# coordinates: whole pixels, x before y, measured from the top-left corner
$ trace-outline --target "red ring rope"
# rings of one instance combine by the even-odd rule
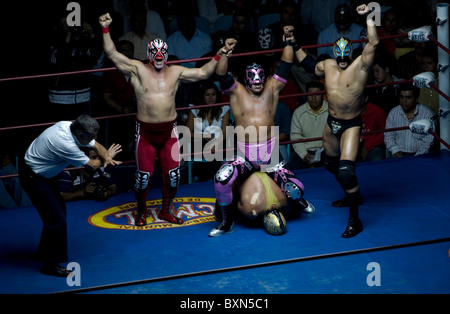
[[[111,68],[94,69],[66,72],[15,77],[9,78],[1,78],[0,82],[39,78],[43,78],[64,75],[69,75],[85,73],[104,72],[118,69],[115,67],[109,67]],[[8,127],[0,128],[0,131],[43,126],[52,125],[56,122],[48,122],[50,123],[45,123]],[[280,52],[284,49],[275,49],[269,50],[235,54],[230,57],[236,57],[269,53],[276,52]],[[412,78],[408,80],[378,84],[366,85],[366,88],[371,88],[375,87],[410,83],[414,81]],[[369,134],[385,132],[389,132],[410,129],[406,126],[402,127],[381,130],[377,130],[362,132],[362,134]],[[325,91],[302,93],[279,96],[279,98],[283,98],[305,96],[317,94],[322,94],[326,93],[326,89]],[[167,63],[170,64],[210,60],[210,57],[199,58],[171,61]],[[281,142],[280,145],[299,143],[303,142],[318,141],[322,140],[322,136],[317,138],[303,139],[301,140]],[[100,117],[94,118],[98,120],[103,119],[108,119],[136,115],[136,113],[131,113],[129,114],[125,114]],[[204,108],[218,106],[229,105],[229,101],[228,102],[220,103],[194,106],[197,108]],[[450,101],[450,97],[446,95],[432,83],[429,83],[430,88],[436,91],[447,100]],[[406,33],[388,36],[384,36],[379,38],[381,40],[404,37],[409,35]],[[450,54],[450,50],[445,47],[430,35],[428,38],[446,52]],[[301,48],[306,49],[324,47],[333,45],[333,43],[322,44],[304,46]],[[430,128],[429,133],[431,134],[444,145],[450,149],[450,145],[443,140],[434,132]],[[9,175],[0,176],[0,179],[14,177],[18,174],[13,174]],[[366,42],[369,39],[361,39],[359,40],[352,40],[352,43]],[[176,109],[177,111],[182,110],[189,110],[193,107],[181,107]],[[196,153],[184,154],[180,156],[196,155]],[[131,163],[135,161],[127,161],[123,163]],[[67,168],[70,169],[77,169],[75,168]]]

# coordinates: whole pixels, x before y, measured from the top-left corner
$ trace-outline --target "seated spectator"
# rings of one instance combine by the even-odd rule
[[[359,40],[362,36],[366,36],[366,29],[359,25],[353,22],[352,13],[350,6],[346,5],[339,5],[335,11],[335,18],[334,23],[319,33],[317,44],[334,43],[338,38],[343,37],[347,38],[350,40]],[[321,47],[317,49],[317,53],[319,56],[325,54],[329,56],[333,56],[333,45],[325,47]],[[353,43],[354,56],[356,53],[357,55],[358,49],[362,49],[362,45],[359,43]]]
[[[438,58],[436,49],[432,49],[430,48],[425,51],[422,58],[421,67],[421,72],[431,72],[435,74],[436,80],[434,84],[439,89],[439,75],[437,66],[438,62]],[[438,113],[439,111],[439,94],[435,91],[429,88],[420,88],[419,103],[423,104],[432,110],[433,112]]]
[[[95,170],[87,166],[85,166],[78,170],[66,170],[60,173],[57,178],[58,188],[65,202],[70,201],[92,199],[98,201],[104,201],[118,193],[118,188],[110,175],[102,166]],[[91,147],[87,147],[85,148],[81,148],[90,159],[96,159],[100,158],[95,148]],[[118,152],[120,149],[120,145],[112,144],[108,151],[109,152],[114,151]]]
[[[31,206],[31,201],[26,193],[21,186],[17,176],[0,179],[0,208],[11,208]],[[0,167],[0,176],[5,176],[10,175],[17,174],[17,171],[15,167],[11,162],[11,155],[7,153],[5,154],[1,154]]]
[[[316,44],[318,34],[313,26],[304,24],[302,24],[299,14],[299,5],[293,0],[282,0],[279,6],[279,11],[280,21],[269,25],[267,27],[272,30],[274,37],[274,47],[275,49],[284,47],[283,36],[284,32],[282,27],[290,25],[294,26],[294,36],[297,40],[300,46],[308,45],[312,45]],[[311,53],[315,54],[315,51],[308,51]]]
[[[422,64],[423,56],[429,44],[425,42],[413,42],[414,50],[407,53],[403,55],[398,59],[398,63],[399,77],[400,77],[406,80],[410,79],[417,74],[421,73],[421,68]]]
[[[321,138],[328,116],[328,103],[324,99],[324,94],[307,95],[307,102],[295,110],[291,122],[291,132],[290,136],[292,141],[303,139],[316,138]],[[315,167],[321,164],[321,162],[315,160],[316,152],[321,150],[323,145],[323,141],[316,141],[296,143],[292,144],[293,150],[291,154],[290,168],[295,169],[301,169]],[[308,93],[324,91],[324,85],[320,82],[314,81],[307,84],[307,91]]]
[[[374,84],[392,83],[401,80],[394,75],[394,69],[396,61],[394,57],[386,53],[379,55],[375,60],[372,69],[374,80]],[[398,104],[398,89],[399,85],[398,84],[394,85],[387,85],[375,87],[371,89],[370,94],[370,101],[374,103],[384,109],[386,114],[388,114],[390,110]]]
[[[191,152],[200,152],[197,150],[201,147],[201,151],[211,151],[217,147],[221,149],[225,149],[224,141],[226,138],[226,128],[229,124],[230,120],[230,106],[216,106],[190,110],[188,115],[187,126],[190,130],[192,139],[191,146]],[[205,181],[213,179],[215,174],[222,164],[221,161],[213,160],[215,161],[204,163],[194,162],[193,173],[194,178],[197,177],[197,181]],[[212,82],[209,81],[200,86],[200,95],[199,105],[221,103],[221,95],[217,86]],[[198,158],[202,155],[193,155],[192,159]],[[221,144],[214,144],[214,141],[221,141]]]
[[[396,35],[398,34],[398,16],[394,9],[388,9],[384,14],[381,28],[378,31],[378,36],[381,37]],[[393,56],[396,57],[396,40],[392,39],[385,39],[380,41],[381,46]]]
[[[350,6],[353,1],[347,0],[319,0],[321,1],[313,0],[303,0],[301,3],[301,18],[304,24],[308,24],[314,26],[318,34],[329,26],[334,22],[334,18],[335,10],[338,5],[345,4]]]
[[[392,109],[387,116],[386,125],[386,129],[409,126],[411,122],[417,121],[423,119],[431,119],[435,113],[427,107],[418,103],[419,89],[410,83],[406,84],[402,84],[399,88],[399,100],[400,104]],[[424,154],[429,152],[435,138],[430,134],[417,134],[412,132],[408,129],[405,130],[395,131],[385,133],[385,143],[390,155],[394,157],[413,156]],[[434,124],[432,129],[436,129]]]
[[[191,10],[184,12],[180,8],[180,12],[177,15],[178,28],[179,30],[170,35],[167,42],[170,55],[176,56],[180,60],[199,58],[212,51],[212,41],[210,36],[199,30],[196,26],[195,16]],[[192,68],[195,66],[195,62],[190,62],[186,63],[181,63],[182,66]]]
[[[136,10],[143,12],[146,12],[146,29],[145,27],[146,32],[155,34],[159,38],[160,38],[166,42],[167,38],[166,33],[163,21],[160,15],[157,11],[151,10],[151,8],[147,5],[147,1],[143,0],[132,0],[131,3],[131,10],[132,12]],[[129,14],[124,17],[124,32],[126,33],[130,32],[132,27],[131,18],[131,14]],[[114,32],[111,33],[114,34]]]
[[[123,35],[119,40],[127,40],[133,43],[134,47],[134,55],[135,59],[140,60],[144,62],[148,62],[147,51],[148,43],[158,37],[158,35],[154,33],[146,31],[147,23],[147,12],[144,10],[138,10],[136,9],[132,11],[130,18],[131,31]]]
[[[251,12],[243,8],[237,8],[234,13],[233,16],[232,24],[229,30],[225,31],[219,31],[211,35],[213,43],[212,51],[214,52],[223,47],[224,43],[227,38],[235,38],[238,42],[232,53],[234,54],[257,51],[259,46],[258,43],[258,38],[257,34],[249,30],[249,24],[251,20]],[[228,67],[229,71],[234,72],[241,71],[243,67],[253,62],[254,55],[249,57],[230,58]]]
[[[375,161],[385,159],[386,155],[386,147],[384,141],[384,134],[381,132],[378,133],[368,134],[361,134],[360,151],[360,155],[361,161]],[[373,131],[384,130],[386,125],[386,120],[387,114],[382,108],[368,101],[369,97],[366,97],[363,110],[361,116],[363,124],[362,128],[362,132],[369,132]]]

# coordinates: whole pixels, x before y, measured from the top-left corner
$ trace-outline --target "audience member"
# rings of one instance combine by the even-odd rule
[[[389,54],[390,53],[385,52],[385,53],[378,54],[376,58],[372,67],[372,71],[374,80],[374,84],[392,83],[401,80],[394,75],[395,71],[395,67],[396,61],[394,57]],[[379,106],[385,110],[386,114],[388,114],[390,110],[398,104],[398,90],[399,84],[393,85],[387,85],[379,86],[375,87],[370,90],[370,102],[372,102]]]
[[[357,40],[366,35],[366,30],[362,26],[357,24],[353,22],[352,12],[349,5],[339,5],[337,8],[336,6],[334,23],[329,26],[325,29],[319,33],[317,44],[322,44],[331,43],[335,42],[337,38],[344,37],[350,40]],[[329,46],[325,47],[321,47],[317,49],[317,54],[320,55],[325,54],[330,56],[334,56],[333,50],[333,46]],[[359,43],[353,43],[354,55],[358,49],[362,48],[362,45]]]
[[[124,34],[119,40],[127,40],[133,43],[134,47],[134,55],[135,59],[143,61],[148,62],[147,51],[148,43],[158,37],[158,35],[154,33],[147,31],[147,13],[145,10],[136,8],[131,12],[130,19],[131,31]]]
[[[180,29],[168,37],[169,54],[175,56],[181,60],[199,58],[212,51],[212,41],[209,35],[204,33],[197,28],[194,14],[191,9],[185,12],[181,11],[177,15],[178,29]],[[195,62],[181,63],[181,65],[187,67],[192,68],[195,66]]]
[[[272,30],[274,38],[274,48],[284,48],[283,35],[283,27],[291,25],[295,27],[294,35],[298,42],[298,44],[302,46],[307,45],[313,45],[317,42],[317,38],[318,34],[313,26],[304,24],[302,24],[300,19],[299,12],[300,6],[293,0],[283,0],[279,5],[279,10],[280,21],[269,25],[268,27]],[[315,51],[310,51],[310,53],[315,53]]]
[[[13,176],[1,179],[0,180],[0,208],[11,208],[31,206],[31,202],[28,196],[21,186],[17,176]],[[17,170],[11,161],[12,155],[8,153],[2,153],[0,156],[0,176],[5,176],[17,174]]]
[[[219,31],[211,35],[213,43],[213,51],[215,51],[224,45],[225,40],[228,38],[235,38],[238,42],[233,52],[234,54],[257,51],[259,46],[258,43],[258,38],[257,34],[249,30],[249,24],[251,20],[251,12],[245,8],[237,8],[234,12],[231,28],[226,31]],[[231,58],[229,61],[229,71],[236,73],[246,65],[254,61],[254,56],[247,57]]]
[[[301,4],[301,19],[303,23],[313,25],[318,33],[322,32],[325,29],[334,23],[335,10],[337,6],[343,4],[351,6],[351,0],[303,0]],[[334,42],[337,37],[330,41],[330,42]]]
[[[163,21],[160,15],[157,11],[152,10],[151,6],[146,3],[152,1],[138,0],[132,0],[130,5],[131,11],[138,10],[146,13],[146,26],[145,28],[146,32],[155,34],[159,38],[163,39],[165,42],[167,39],[166,33]],[[131,14],[124,15],[124,32],[127,33],[131,31],[133,26],[131,20]]]
[[[118,70],[113,70],[104,72],[103,93],[103,99],[106,105],[107,114],[112,115],[128,114],[137,112],[135,92],[130,83],[130,76],[124,74]],[[108,142],[114,142],[121,143],[123,148],[122,157],[126,161],[134,158],[134,147],[133,147],[135,136],[134,132],[135,116],[124,116],[126,117],[108,119],[107,124],[107,134]],[[123,40],[118,42],[116,47],[117,51],[123,54],[129,58],[134,60],[134,46],[131,41]]]
[[[307,102],[295,110],[291,122],[291,140],[293,141],[314,138],[321,138],[323,134],[323,130],[325,126],[328,116],[328,104],[324,99],[324,93],[309,95],[307,97]],[[293,149],[291,156],[290,167],[294,169],[302,169],[312,167],[323,164],[321,161],[316,159],[316,152],[322,150],[323,140],[318,141],[314,141],[297,143],[292,144]],[[321,82],[313,81],[306,85],[307,93],[319,92],[324,91],[324,86]]]
[[[418,103],[419,89],[410,83],[402,84],[399,88],[399,100],[400,104],[391,110],[387,116],[386,125],[386,129],[409,126],[413,122],[423,119],[431,119],[435,113],[427,107]],[[385,133],[385,143],[390,155],[394,157],[415,156],[428,153],[434,141],[434,137],[430,134],[418,134],[406,129],[407,130],[394,131]]]
[[[216,148],[221,149],[225,149],[224,141],[226,138],[226,128],[229,124],[230,120],[230,106],[216,106],[190,110],[188,117],[187,126],[190,130],[192,139],[191,144],[191,152],[207,151],[211,151]],[[213,162],[201,163],[194,162],[193,171],[193,176],[199,178],[195,181],[205,181],[213,179],[215,174],[222,164],[220,160],[214,160]],[[212,81],[208,81],[200,86],[200,94],[199,105],[222,103],[219,88]],[[200,158],[197,154],[191,158]]]
[[[60,173],[57,178],[58,189],[62,196],[65,202],[71,201],[91,199],[98,201],[104,201],[118,193],[118,188],[110,174],[102,167],[95,169],[86,165],[85,167],[75,170],[66,170]],[[95,148],[91,147],[83,148],[81,150],[92,160],[100,159],[104,163]],[[113,144],[107,152],[113,157],[120,149],[120,145]]]
[[[439,75],[437,66],[438,62],[437,49],[429,48],[423,53],[421,65],[421,72],[431,72],[435,75],[436,79],[434,85],[439,88]],[[419,104],[420,103],[428,107],[437,114],[439,111],[439,94],[435,91],[429,88],[420,88]]]
[[[384,141],[384,136],[383,132],[364,134],[365,132],[380,131],[385,129],[387,113],[382,108],[368,101],[370,97],[366,97],[365,100],[363,110],[361,114],[362,122],[362,131],[360,145],[360,157],[362,161],[375,161],[385,159],[386,155],[386,147]]]
[[[398,34],[398,14],[392,9],[388,9],[384,14],[381,28],[378,29],[378,36],[380,37],[396,35]],[[382,47],[392,55],[395,57],[396,55],[396,40],[392,39],[385,39],[380,42]]]
[[[423,55],[429,45],[428,43],[424,42],[414,42],[413,44],[414,50],[407,53],[401,56],[398,60],[398,68],[400,77],[406,80],[410,79],[421,72],[421,66],[423,58]]]
[[[91,69],[101,53],[95,49],[94,38],[94,34],[91,25],[84,21],[80,27],[75,26],[69,27],[67,23],[67,17],[63,16],[58,21],[52,40],[50,48],[50,71],[55,73],[86,70]],[[72,120],[81,114],[90,113],[91,89],[90,77],[88,73],[81,73],[83,74],[57,76],[51,80],[49,91],[49,100],[51,108],[49,112],[54,113],[47,116],[52,120]]]

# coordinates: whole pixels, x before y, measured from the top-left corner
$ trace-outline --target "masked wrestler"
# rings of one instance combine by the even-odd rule
[[[234,231],[234,215],[232,185],[236,180],[244,181],[254,172],[260,170],[264,171],[262,165],[270,165],[265,170],[281,189],[288,200],[293,202],[303,210],[311,213],[315,210],[307,201],[302,198],[304,186],[296,177],[293,172],[285,168],[285,162],[282,161],[273,165],[271,158],[279,159],[279,151],[275,151],[277,137],[272,135],[271,129],[274,125],[274,120],[280,92],[286,84],[294,56],[291,44],[293,30],[293,26],[287,26],[283,29],[286,46],[283,51],[281,62],[274,76],[266,81],[264,69],[255,63],[246,68],[245,86],[235,80],[227,71],[226,62],[219,64],[216,70],[222,90],[230,99],[230,105],[235,121],[239,153],[233,160],[225,162],[215,175],[215,189],[217,200],[216,209],[223,217],[221,224],[210,231],[209,236],[221,236]],[[251,127],[255,134],[238,131]]]
[[[366,83],[369,70],[374,61],[375,51],[379,41],[374,20],[367,18],[368,41],[361,55],[351,62],[352,52],[351,42],[345,38],[338,39],[334,45],[334,53],[336,60],[328,59],[317,63],[301,49],[296,51],[297,58],[306,69],[321,77],[325,77],[325,84],[328,96],[329,110],[329,117],[323,133],[324,146],[326,157],[325,164],[327,169],[334,175],[346,194],[344,199],[333,202],[333,206],[341,207],[349,206],[349,219],[347,227],[342,237],[347,238],[355,236],[363,230],[362,222],[359,218],[359,206],[362,202],[359,185],[355,173],[355,161],[357,157],[362,123],[361,116],[363,105],[363,93]],[[358,14],[364,15],[370,11],[365,4],[357,7]]]
[[[176,216],[173,210],[172,200],[175,196],[180,179],[179,168],[179,146],[176,125],[177,114],[175,108],[175,96],[180,82],[186,83],[204,80],[210,77],[221,59],[227,59],[223,51],[231,51],[236,43],[235,39],[227,39],[224,48],[220,49],[213,59],[200,68],[188,68],[176,65],[167,66],[168,50],[167,44],[162,39],[155,39],[149,43],[147,51],[149,63],[145,64],[137,60],[132,60],[117,51],[111,38],[108,28],[112,21],[108,13],[99,17],[99,22],[102,28],[103,36],[103,47],[106,54],[121,72],[130,76],[130,82],[135,91],[137,103],[136,130],[136,178],[135,191],[137,203],[137,213],[135,221],[136,226],[144,226],[146,222],[146,214],[147,210],[146,203],[150,180],[153,173],[156,158],[159,158],[163,175],[162,198],[162,205],[158,217],[171,223],[182,224],[182,220]]]

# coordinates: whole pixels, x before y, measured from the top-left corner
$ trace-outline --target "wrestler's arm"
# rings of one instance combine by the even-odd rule
[[[108,12],[107,13],[99,17],[99,23],[103,30],[103,47],[104,51],[107,56],[121,72],[127,75],[137,74],[137,63],[138,61],[130,59],[117,51],[108,29],[109,25],[111,24],[112,20]]]
[[[283,51],[280,64],[276,70],[275,73],[268,82],[268,84],[271,84],[275,92],[279,93],[285,86],[289,77],[291,69],[294,59],[294,53],[293,44],[295,43],[295,39],[293,34],[294,28],[293,26],[283,26],[284,33],[283,38],[286,44]]]
[[[224,47],[220,49],[217,53],[219,60],[216,59],[216,57],[213,58],[207,63],[200,68],[184,68],[180,74],[180,81],[186,83],[199,81],[208,79],[213,73],[216,69],[221,59],[226,58],[230,55],[233,49],[237,42],[235,39],[227,39]]]
[[[323,77],[325,73],[324,70],[324,61],[318,62],[311,57],[301,48],[295,52],[295,55],[300,65],[304,67],[307,71],[316,75],[316,76]]]
[[[368,71],[374,60],[375,56],[376,49],[379,42],[379,39],[376,26],[372,18],[367,18],[366,25],[367,23],[368,38],[368,42],[364,48],[361,56],[362,66],[364,69]],[[363,15],[367,14],[370,10],[364,5],[360,5],[357,9],[358,14]]]

